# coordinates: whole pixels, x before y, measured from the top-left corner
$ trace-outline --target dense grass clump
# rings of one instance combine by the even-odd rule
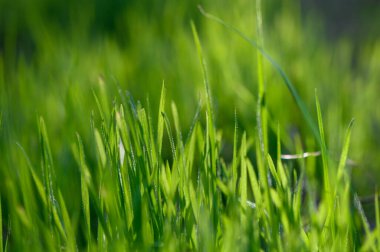
[[[210,100],[201,105],[186,136],[182,135],[176,105],[172,102],[168,112],[165,100],[166,89],[162,86],[160,106],[153,119],[151,109],[143,107],[122,91],[111,111],[104,111],[95,92],[94,97],[98,104],[97,120],[91,119],[92,142],[97,160],[95,164],[89,164],[84,151],[85,147],[79,134],[72,150],[78,165],[80,177],[81,212],[69,213],[56,180],[48,136],[44,120],[40,117],[39,124],[42,176],[37,175],[36,168],[19,144],[20,154],[28,165],[20,168],[19,189],[13,188],[22,198],[21,203],[5,219],[8,223],[5,227],[5,249],[24,250],[31,247],[41,250],[132,250],[226,250],[259,250],[263,248],[270,250],[326,250],[343,251],[360,249],[376,249],[379,238],[378,226],[371,232],[359,202],[352,191],[350,179],[345,168],[349,146],[352,123],[348,127],[339,163],[332,162],[326,151],[321,113],[318,101],[317,105],[320,139],[322,147],[322,164],[317,166],[316,157],[285,162],[286,156],[281,155],[281,135],[278,129],[276,156],[262,151],[258,136],[249,136],[235,125],[232,163],[226,164],[219,154],[223,139],[220,131],[215,128]],[[171,157],[163,158],[162,148],[171,148]],[[317,177],[318,169],[322,169],[323,177]],[[12,207],[10,198],[6,198],[8,207]],[[304,153],[300,145],[298,153]]]
[[[295,11],[289,7],[283,7],[278,24],[272,12],[272,26],[279,35],[267,34],[284,42],[284,61],[294,60],[294,65],[283,68],[266,49],[276,42],[264,41],[262,1],[255,1],[255,40],[228,22],[208,13],[201,6],[199,14],[189,25],[187,5],[152,6],[152,16],[156,9],[169,12],[175,10],[186,19],[186,29],[180,21],[164,20],[157,27],[139,4],[132,2],[130,7],[120,8],[117,13],[125,11],[126,26],[132,30],[131,23],[144,28],[139,37],[134,39],[133,31],[116,39],[106,38],[98,44],[86,42],[84,30],[90,29],[91,11],[82,16],[77,28],[67,32],[73,39],[61,38],[46,25],[46,33],[36,28],[41,23],[38,7],[25,22],[34,47],[23,56],[14,55],[12,39],[17,42],[17,36],[10,36],[5,46],[5,55],[0,54],[0,223],[0,251],[9,251],[312,251],[378,251],[380,246],[380,213],[377,193],[369,198],[359,197],[358,189],[365,182],[352,176],[365,172],[354,170],[364,162],[356,152],[354,161],[351,157],[352,149],[363,154],[373,143],[367,143],[363,123],[377,123],[375,116],[368,122],[363,114],[350,108],[356,104],[368,109],[363,97],[355,97],[349,89],[332,87],[324,81],[329,77],[336,81],[340,73],[346,73],[344,65],[335,72],[325,66],[325,61],[347,62],[349,53],[338,53],[343,59],[330,58],[329,50],[322,47],[315,56],[312,49],[298,52],[296,47],[307,41],[291,17]],[[149,83],[161,73],[170,70],[169,81],[158,85]],[[124,23],[110,19],[102,29],[117,32]],[[155,56],[164,58],[176,53],[178,59],[159,68]],[[374,77],[364,89],[367,100],[371,98],[376,87]],[[228,40],[236,50],[232,52],[222,45],[226,35],[235,37]],[[102,2],[97,1],[94,16],[95,24],[104,17],[98,13]],[[236,7],[244,12],[249,4],[239,0]],[[312,69],[315,65],[327,75],[320,78]],[[171,30],[179,32],[175,40],[168,39]],[[375,151],[368,150],[371,161],[376,160]],[[266,3],[265,7],[273,12],[276,5]],[[204,84],[183,85],[177,80]],[[287,43],[281,32],[287,36],[296,35]],[[367,219],[368,204],[374,213]],[[299,80],[310,81],[310,85],[302,86]],[[348,72],[354,76],[359,83],[361,76]],[[150,39],[155,42],[154,47],[148,47]],[[369,183],[368,191],[377,183]],[[376,59],[370,65],[376,69]],[[358,116],[357,122],[350,118]]]

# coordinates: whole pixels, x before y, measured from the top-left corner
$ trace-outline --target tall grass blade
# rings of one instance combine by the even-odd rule
[[[277,172],[273,161],[270,155],[268,153],[267,155],[267,160],[269,169],[271,173],[275,180],[277,187],[283,186],[282,185],[280,179],[280,178]]]
[[[247,167],[248,175],[252,190],[255,201],[255,205],[260,209],[262,208],[262,194],[260,190],[259,182],[255,173],[254,168],[252,164],[248,159],[247,162]]]
[[[357,209],[362,221],[364,228],[365,231],[367,235],[370,235],[370,226],[368,220],[366,216],[363,208],[359,198],[357,194],[355,192],[354,197],[354,204],[356,208]]]
[[[261,4],[261,0],[256,0],[256,32],[258,40],[257,44],[260,48],[264,49],[264,43],[262,19]],[[259,91],[258,89],[259,95],[259,100],[265,99],[264,98],[265,94],[264,77],[264,70],[263,57],[261,53],[257,54],[257,69],[258,77]]]
[[[92,93],[94,97],[98,110],[99,113],[101,118],[102,123],[104,123],[106,119],[104,113],[103,109],[97,96],[94,90],[92,90]]]
[[[238,138],[237,134],[238,128],[237,121],[236,108],[235,110],[235,116],[234,121],[235,119],[234,134],[233,152],[232,171],[232,179],[231,181],[232,185],[233,195],[235,195],[236,186],[238,177],[237,170],[238,163],[237,150]]]
[[[315,96],[316,102],[316,106],[318,118],[318,123],[320,135],[319,136],[321,145],[321,149],[323,166],[323,179],[325,195],[331,198],[330,193],[331,193],[330,188],[330,179],[328,167],[328,157],[326,145],[325,140],[324,129],[322,115],[319,100],[316,91]]]
[[[174,163],[177,159],[176,150],[174,139],[172,132],[172,131],[169,120],[167,116],[163,111],[161,115],[164,120],[168,136],[170,144],[170,146],[172,154],[173,161]]]
[[[16,142],[16,144],[21,151],[27,163],[27,165],[32,176],[33,181],[39,194],[43,203],[43,205],[47,207],[47,200],[43,183],[39,178],[35,171],[31,162],[23,147],[22,147],[20,143]]]
[[[287,174],[285,170],[281,161],[281,137],[280,130],[280,126],[278,123],[277,132],[277,168],[278,174],[280,178],[282,186],[284,189],[288,189],[288,179]]]
[[[164,127],[164,119],[161,114],[165,112],[165,101],[166,91],[164,82],[163,82],[161,90],[161,94],[159,106],[158,115],[157,132],[157,136],[158,150],[159,156],[161,156],[162,146],[163,137]]]
[[[202,51],[202,49],[197,30],[193,22],[191,22],[191,26],[196,47],[198,54],[198,55],[202,69],[203,77],[206,93],[206,105],[207,111],[210,116],[211,120],[213,120],[213,116],[212,99],[209,81],[207,72],[206,63]]]
[[[350,143],[351,133],[352,127],[354,123],[354,119],[352,119],[347,129],[344,141],[343,148],[340,159],[338,167],[337,180],[337,182],[338,184],[343,175],[345,166],[347,161],[347,159]]]
[[[75,235],[72,225],[68,210],[67,209],[65,201],[60,191],[58,191],[58,200],[60,207],[62,217],[62,221],[65,233],[66,239],[66,246],[68,251],[74,251],[76,248],[76,243],[74,233]]]
[[[240,157],[241,159],[241,164],[240,169],[241,167],[241,172],[239,186],[240,199],[242,208],[245,210],[247,205],[247,174],[246,155],[247,151],[246,140],[246,134],[244,131],[243,135],[242,140]]]
[[[199,10],[205,17],[218,23],[224,26],[224,27],[238,35],[258,50],[270,63],[279,74],[282,78],[286,86],[292,95],[294,99],[304,118],[318,143],[321,144],[320,140],[317,126],[312,117],[305,104],[299,95],[295,87],[279,64],[262,48],[260,46],[257,42],[249,38],[243,33],[239,30],[233,26],[227,23],[221,19],[213,15],[208,13],[199,5]]]
[[[99,199],[99,196],[95,189],[92,181],[91,174],[86,164],[83,145],[81,138],[78,133],[77,138],[77,147],[76,154],[78,164],[80,169],[81,177],[81,189],[83,209],[85,218],[86,231],[86,235],[89,235],[89,230],[91,230],[90,207],[90,201],[100,224],[98,228],[99,233],[104,233],[106,238],[110,239],[111,235],[107,224],[105,218],[103,210],[102,198]],[[103,234],[101,239],[103,242]],[[90,235],[87,239],[91,239]]]
[[[263,58],[262,54],[258,53],[257,56],[257,67],[258,89],[257,112],[257,119],[258,135],[260,143],[261,150],[261,154],[264,160],[267,153],[268,145],[268,128],[266,102],[266,92],[264,82],[264,69]],[[264,41],[262,29],[261,0],[256,0],[256,30],[258,38],[258,46],[262,49],[264,45]]]
[[[82,204],[85,223],[86,232],[87,244],[90,245],[91,243],[91,225],[90,208],[89,197],[88,186],[91,182],[91,176],[89,171],[85,163],[85,159],[82,140],[81,139],[79,134],[77,132],[77,141],[78,155],[81,178],[81,188]]]
[[[42,156],[42,167],[44,178],[44,187],[47,200],[48,214],[49,218],[49,222],[51,226],[51,230],[52,232],[55,226],[62,237],[66,240],[67,238],[63,227],[62,218],[59,205],[55,197],[54,188],[55,184],[54,177],[55,176],[51,151],[45,123],[41,116],[39,122],[40,140]]]
[[[46,194],[46,198],[49,199],[48,202],[49,208],[51,212],[52,210],[55,199],[53,187],[53,175],[54,177],[53,164],[52,157],[49,143],[45,124],[43,118],[41,117],[39,121],[40,140],[42,157],[42,164],[44,179],[44,186]]]
[[[105,151],[105,146],[104,148],[103,142],[101,136],[99,132],[96,128],[94,128],[94,132],[95,140],[99,158],[100,158],[100,161],[103,168],[106,166],[107,159]]]
[[[212,102],[212,98],[209,81],[207,73],[206,63],[202,51],[202,49],[197,30],[193,22],[191,22],[191,26],[195,43],[197,49],[200,62],[202,69],[206,93],[206,107],[208,116],[207,116],[207,121],[208,131],[210,143],[210,157],[212,170],[214,177],[216,174],[216,168],[217,152],[215,144],[216,142],[215,136],[214,117]]]

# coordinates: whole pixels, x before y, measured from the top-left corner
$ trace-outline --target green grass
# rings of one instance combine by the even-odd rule
[[[199,11],[194,3],[153,5],[150,12],[145,9],[146,5],[133,2],[127,7],[117,6],[123,14],[103,33],[92,25],[108,18],[99,14],[100,2],[77,16],[77,6],[70,0],[67,4],[68,13],[61,10],[61,5],[39,1],[29,14],[13,22],[12,16],[5,16],[9,26],[0,28],[8,37],[0,47],[0,250],[5,251],[129,251],[134,250],[189,251],[378,251],[380,246],[380,216],[377,190],[378,162],[377,125],[380,119],[373,107],[377,98],[378,65],[379,45],[363,40],[363,49],[355,57],[357,67],[350,66],[355,49],[350,40],[327,42],[313,19],[301,24],[297,5],[258,1],[254,2],[238,1],[232,5],[205,1]],[[60,23],[43,11],[50,8],[68,19]],[[6,5],[17,12],[23,10],[20,2]],[[25,49],[29,38],[35,49]],[[62,34],[56,32],[57,26],[65,29]],[[26,41],[17,37],[21,34],[26,36]],[[175,17],[161,14],[176,13]]]

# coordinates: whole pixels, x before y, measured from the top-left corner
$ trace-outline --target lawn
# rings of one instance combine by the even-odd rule
[[[380,89],[380,36],[377,31],[380,9],[376,6],[363,8],[363,24],[350,33],[332,34],[327,20],[304,1],[172,1],[154,2],[144,1],[47,1],[0,0],[0,234],[0,251],[194,251],[380,251],[380,214],[377,188],[380,180],[380,114],[377,108]]]

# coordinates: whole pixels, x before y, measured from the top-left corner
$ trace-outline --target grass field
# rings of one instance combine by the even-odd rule
[[[359,39],[344,35],[329,39],[319,16],[304,14],[298,1],[206,1],[196,2],[100,1],[6,1],[0,2],[0,230],[0,249],[6,251],[128,251],[132,250],[189,251],[380,251],[380,215],[377,189],[380,179],[380,114],[377,108],[380,76],[380,43],[378,37],[361,32]],[[368,31],[372,31],[378,22],[369,22]]]

